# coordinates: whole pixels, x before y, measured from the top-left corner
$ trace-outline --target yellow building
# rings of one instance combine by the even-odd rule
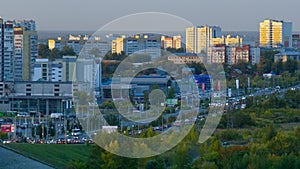
[[[228,46],[242,46],[242,41],[243,41],[241,37],[237,36],[236,37],[232,37],[229,35],[227,35],[226,38],[223,36],[219,38],[212,38],[212,43],[211,45],[213,46],[221,44],[226,44]]]
[[[119,38],[114,39],[116,40],[112,40],[112,53],[115,53],[120,54],[124,49],[123,50],[124,42],[124,37],[121,37]]]
[[[50,39],[48,41],[48,48],[51,50],[55,48],[55,41],[56,40]]]
[[[179,35],[175,35],[177,36],[173,36],[173,48],[177,49],[181,48],[181,36]]]
[[[273,48],[280,47],[292,47],[292,24],[291,22],[287,22],[276,20],[267,19],[262,22],[260,22],[260,46],[263,47]]]

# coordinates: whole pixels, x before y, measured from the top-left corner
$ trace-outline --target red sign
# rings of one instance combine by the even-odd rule
[[[1,132],[3,133],[12,132],[12,125],[10,124],[6,125],[1,125]]]

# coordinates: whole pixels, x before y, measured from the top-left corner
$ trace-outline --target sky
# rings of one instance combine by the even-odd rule
[[[0,5],[0,16],[6,20],[11,19],[32,19],[36,20],[38,30],[69,31],[95,31],[104,25],[118,18],[131,14],[145,12],[160,12],[167,13],[181,17],[191,22],[195,25],[218,25],[225,31],[258,31],[259,22],[267,18],[284,20],[293,22],[293,31],[300,31],[300,13],[299,11],[300,1],[298,0],[213,0],[1,0]]]

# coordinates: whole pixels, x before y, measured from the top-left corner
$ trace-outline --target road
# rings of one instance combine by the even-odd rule
[[[0,169],[30,169],[28,168],[37,169],[51,169],[53,168],[46,165],[31,159],[23,156],[19,154],[9,150],[2,147],[0,147]]]

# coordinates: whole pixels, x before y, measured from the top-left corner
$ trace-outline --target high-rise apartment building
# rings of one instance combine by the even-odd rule
[[[38,50],[37,46],[38,44],[38,40],[37,33],[35,29],[35,22],[31,20],[27,21],[26,20],[18,21],[5,21],[0,17],[0,81],[11,81],[30,80],[33,73],[33,65],[36,58],[38,54]]]
[[[187,28],[186,29],[186,52],[193,53],[206,53],[208,48],[208,47],[212,45],[212,38],[217,38],[221,37],[221,28],[217,26],[208,26],[204,25],[206,26],[195,26]]]
[[[292,47],[292,22],[285,22],[280,20],[276,20],[268,19],[261,22],[260,23],[260,46],[263,47],[271,48],[284,47]]]
[[[0,37],[1,41],[0,68],[0,77],[1,81],[11,81],[13,80],[13,76],[14,50],[14,33],[13,22],[11,21],[4,21],[1,17],[0,19],[1,35]]]
[[[14,59],[15,60],[14,65],[14,80],[19,81],[23,80],[27,81],[32,80],[32,76],[34,72],[33,67],[34,69],[34,62],[38,55],[38,38],[35,23],[36,22],[32,20],[26,21],[28,20],[24,20],[20,21],[14,21],[15,25],[14,26],[14,41],[15,39],[14,46],[15,50]]]

